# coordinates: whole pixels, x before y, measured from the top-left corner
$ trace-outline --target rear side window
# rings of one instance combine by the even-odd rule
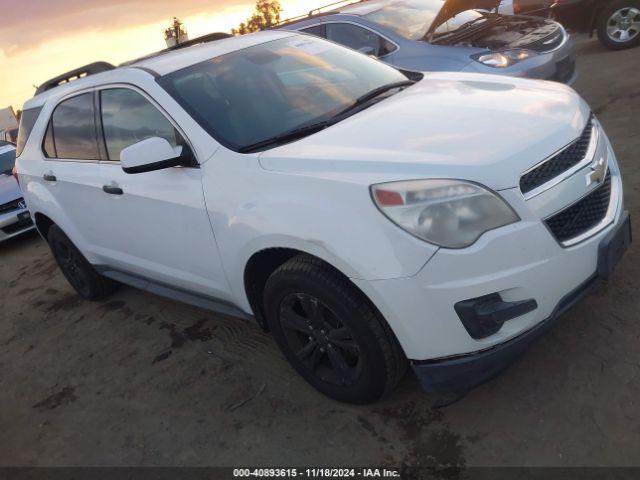
[[[85,93],[63,101],[54,110],[43,146],[47,157],[52,158],[90,160],[100,160],[96,131],[93,93]]]
[[[301,29],[300,31],[305,33],[317,36],[322,38],[326,37],[326,32],[324,26],[325,25],[316,25],[314,26],[313,26]]]
[[[130,89],[118,88],[100,91],[102,121],[104,136],[109,160],[116,161],[120,160],[120,153],[124,148],[148,138],[155,137],[164,138],[174,147],[180,144],[181,140],[172,124],[156,107],[140,94]]]
[[[326,25],[326,36],[328,39],[368,55],[373,55],[376,57],[382,57],[394,51],[396,47],[394,44],[384,38],[369,30],[356,25],[345,23],[330,23]]]
[[[16,151],[16,156],[19,156],[24,148],[25,144],[42,109],[42,106],[37,108],[28,109],[23,111],[21,116],[18,134],[17,144]]]

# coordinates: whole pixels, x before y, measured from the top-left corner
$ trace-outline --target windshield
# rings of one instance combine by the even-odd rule
[[[324,40],[304,35],[298,35],[250,47],[215,58],[172,73],[158,81],[205,130],[224,145],[236,151],[300,127],[327,120],[352,105],[365,94],[381,86],[408,80],[399,71],[359,53]]]
[[[413,40],[420,40],[424,38],[445,3],[445,0],[402,0],[390,3],[380,9],[365,15],[364,18],[389,28],[405,38]],[[434,30],[435,35],[451,32],[466,23],[481,18],[482,14],[470,8],[452,16]]]
[[[6,174],[11,172],[15,164],[16,152],[15,148],[11,145],[7,146],[0,146],[0,173]]]

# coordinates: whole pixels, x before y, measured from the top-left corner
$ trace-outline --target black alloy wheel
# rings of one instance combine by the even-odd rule
[[[358,378],[362,369],[362,363],[360,359],[360,349],[350,330],[336,315],[329,307],[320,300],[311,295],[303,293],[294,293],[286,296],[282,301],[280,308],[280,322],[289,346],[311,374],[316,375],[320,380],[336,385],[352,385]]]
[[[291,365],[305,380],[322,393],[339,401],[361,404],[374,402],[390,392],[402,377],[406,369],[407,360],[395,336],[382,316],[348,278],[317,258],[302,254],[290,259],[274,271],[268,279],[264,291],[264,310],[268,325],[279,347]]]

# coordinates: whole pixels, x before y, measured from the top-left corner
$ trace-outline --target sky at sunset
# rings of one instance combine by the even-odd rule
[[[164,48],[163,30],[170,24],[173,16],[179,17],[184,23],[190,38],[216,31],[228,31],[252,14],[254,5],[253,0],[10,0],[0,0],[0,109],[12,105],[17,111],[34,92],[35,85],[64,72],[101,59],[116,64]],[[323,4],[323,0],[281,0],[284,18],[298,15]]]

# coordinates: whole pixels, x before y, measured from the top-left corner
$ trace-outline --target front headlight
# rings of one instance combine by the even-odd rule
[[[462,248],[470,246],[485,232],[519,221],[518,215],[497,195],[477,184],[465,181],[432,179],[395,182],[372,185],[371,190],[374,201],[383,214],[400,227],[415,236],[428,242],[447,248]]]
[[[524,49],[514,49],[512,50],[507,50],[499,52],[491,52],[473,55],[472,58],[482,64],[496,68],[505,68],[526,59],[538,55],[535,51]]]

